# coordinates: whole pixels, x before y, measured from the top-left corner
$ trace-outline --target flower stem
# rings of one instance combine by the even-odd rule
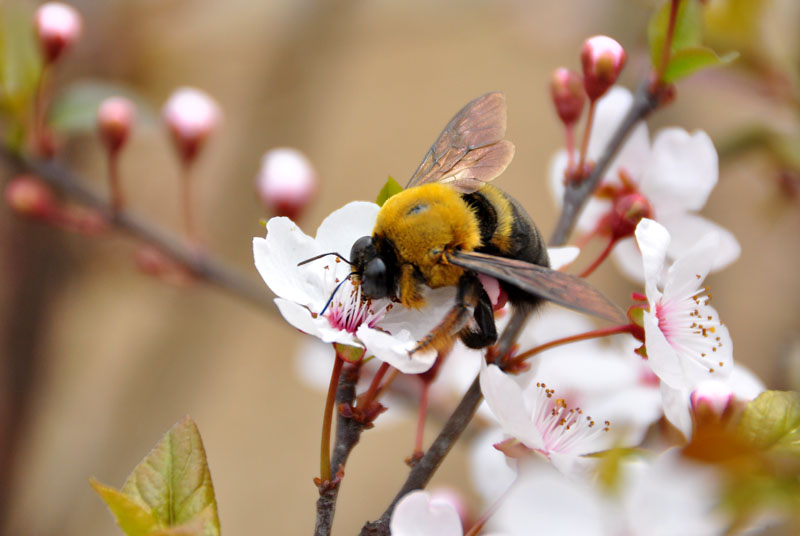
[[[662,55],[660,62],[656,69],[655,78],[657,84],[663,83],[663,77],[669,64],[671,56],[671,47],[674,35],[678,11],[681,1],[682,0],[671,0],[670,11],[667,29],[663,46]]]
[[[617,242],[616,238],[612,237],[604,249],[591,265],[584,270],[580,275],[580,277],[585,278],[589,276],[608,256]]]
[[[549,349],[557,346],[574,342],[613,335],[623,333],[631,333],[636,326],[633,324],[625,324],[590,331],[575,335],[565,337],[548,342],[530,349],[514,357],[511,361],[512,367],[520,364],[530,357]]]
[[[181,167],[181,175],[180,179],[181,183],[181,208],[184,231],[186,240],[196,249],[199,244],[196,234],[192,210],[192,201],[191,188],[192,184],[191,177],[191,163],[187,161],[183,161]]]
[[[323,483],[332,481],[330,455],[330,447],[333,412],[338,384],[344,362],[337,354],[334,363],[331,375],[324,413],[321,437],[320,450],[320,479]]]
[[[108,156],[108,170],[110,189],[110,204],[112,213],[117,214],[123,207],[124,200],[121,189],[119,173],[119,152],[115,150],[110,150]]]
[[[574,169],[575,159],[574,127],[573,123],[565,126],[565,143],[567,154],[568,159],[567,164],[567,176],[571,176],[572,170]]]
[[[578,165],[574,177],[578,182],[582,182],[585,177],[585,165],[588,148],[589,139],[590,139],[596,105],[597,100],[591,100],[589,106],[581,147],[580,155]]]
[[[381,392],[379,388],[380,383],[386,373],[390,367],[389,363],[383,362],[373,378],[366,392],[358,399],[358,406],[366,409],[369,405]]]
[[[427,413],[428,397],[430,385],[430,381],[423,380],[420,398],[416,434],[414,449],[412,458],[421,457],[424,451],[423,448],[423,443],[424,431]]]

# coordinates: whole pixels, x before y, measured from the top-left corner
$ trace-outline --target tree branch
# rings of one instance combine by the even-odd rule
[[[366,523],[362,529],[361,536],[389,536],[389,523],[393,509],[402,497],[411,491],[424,488],[428,483],[448,453],[464,431],[474,415],[483,398],[477,376],[429,449],[411,470],[406,481],[391,503],[378,520]],[[496,347],[495,355],[499,357],[499,363],[501,367],[506,364],[504,359],[511,349],[527,319],[529,311],[523,308],[514,310],[513,314]]]
[[[321,488],[320,495],[316,505],[317,513],[314,536],[328,536],[331,532],[336,503],[345,465],[350,453],[358,442],[364,426],[354,418],[339,411],[337,415],[337,423],[336,436],[332,458],[331,466],[335,474],[333,482],[327,483],[325,489]],[[340,377],[336,397],[337,407],[351,407],[355,399],[355,387],[358,380],[360,366],[345,363],[345,368]]]
[[[665,101],[667,88],[653,85],[650,81],[645,81],[634,95],[633,104],[617,129],[603,153],[596,163],[589,176],[583,180],[577,181],[570,181],[566,184],[562,209],[555,229],[549,242],[549,246],[559,246],[565,243],[573,228],[576,220],[588,198],[596,189],[601,179],[605,174],[609,166],[630,133],[639,121],[646,118]]]
[[[7,147],[0,145],[0,157],[8,163],[10,167],[25,171],[33,174],[70,198],[104,214],[111,225],[153,246],[190,271],[192,275],[211,283],[242,299],[260,307],[274,314],[276,310],[273,301],[273,296],[266,285],[255,283],[235,269],[205,252],[199,252],[164,230],[127,211],[113,212],[109,202],[102,196],[85,185],[84,181],[62,164],[55,162],[21,156],[14,153]]]

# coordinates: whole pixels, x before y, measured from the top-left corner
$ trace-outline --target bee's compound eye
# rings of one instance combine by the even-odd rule
[[[379,257],[375,257],[367,263],[362,276],[361,286],[362,290],[367,297],[375,299],[386,297],[389,292],[386,266],[383,260]]]
[[[374,250],[373,240],[371,236],[365,236],[358,239],[351,248],[350,257],[351,262],[355,268],[362,269],[367,258],[369,252]]]

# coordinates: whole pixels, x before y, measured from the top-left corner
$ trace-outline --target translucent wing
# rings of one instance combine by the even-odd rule
[[[545,299],[569,308],[621,324],[628,322],[624,312],[597,289],[581,278],[554,270],[522,261],[474,252],[453,252],[447,256],[449,263],[490,276]]]
[[[505,96],[499,92],[492,92],[477,98],[470,102],[453,117],[429,150],[408,183],[407,188],[433,182],[450,183],[454,189],[463,193],[471,193],[503,172],[513,157],[515,148],[512,143],[504,139],[507,121]]]

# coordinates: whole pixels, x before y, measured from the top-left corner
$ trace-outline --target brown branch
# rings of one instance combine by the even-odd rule
[[[669,88],[652,84],[648,79],[639,89],[634,96],[633,104],[614,134],[605,150],[586,179],[578,181],[570,181],[566,184],[562,208],[556,227],[549,242],[549,246],[559,246],[565,243],[574,226],[576,220],[588,198],[596,189],[601,179],[605,174],[608,167],[631,132],[638,122],[646,118],[663,103],[668,94]]]
[[[112,226],[135,237],[148,244],[153,246],[190,271],[192,275],[215,285],[242,299],[273,313],[277,312],[273,302],[273,296],[265,285],[253,281],[225,263],[205,252],[200,252],[162,229],[127,211],[113,211],[108,200],[87,186],[84,181],[65,166],[55,161],[50,161],[17,155],[5,146],[0,146],[0,157],[8,163],[11,168],[32,173],[68,197],[105,215]]]
[[[349,414],[343,414],[341,409],[337,415],[336,439],[333,452],[331,465],[335,473],[333,481],[326,483],[320,483],[320,495],[316,507],[317,513],[314,535],[319,536],[328,536],[331,532],[336,503],[345,465],[350,453],[360,439],[360,435],[365,427]],[[345,363],[345,368],[340,377],[336,397],[337,407],[342,408],[352,407],[355,397],[355,388],[359,374],[359,366]]]
[[[361,536],[389,536],[389,523],[393,509],[402,497],[411,491],[424,488],[428,483],[448,453],[464,431],[474,415],[483,398],[477,376],[429,449],[411,470],[406,481],[391,503],[378,520],[366,523],[361,532]],[[494,355],[505,357],[511,349],[527,319],[529,311],[516,308],[496,347]],[[502,367],[506,362],[502,359],[498,362]]]

